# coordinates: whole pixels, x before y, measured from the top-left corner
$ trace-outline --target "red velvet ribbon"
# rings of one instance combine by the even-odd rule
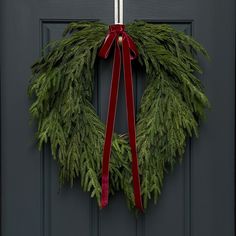
[[[112,141],[117,104],[118,92],[120,78],[121,64],[121,60],[123,56],[123,66],[125,85],[126,105],[128,124],[129,141],[131,150],[132,158],[132,169],[133,183],[135,203],[136,208],[143,210],[141,195],[139,175],[138,166],[138,160],[136,146],[135,118],[134,99],[133,90],[132,75],[131,60],[135,59],[138,55],[138,52],[134,43],[132,39],[124,30],[126,26],[119,24],[116,25],[110,25],[108,33],[102,46],[99,52],[99,57],[106,59],[108,56],[112,46],[114,43],[114,56],[112,76],[111,86],[110,91],[109,106],[107,119],[106,128],[105,140],[103,150],[102,175],[102,190],[101,207],[104,208],[108,204],[109,186],[109,163],[111,151]],[[121,51],[121,47],[119,41],[120,35],[122,38],[122,54]]]

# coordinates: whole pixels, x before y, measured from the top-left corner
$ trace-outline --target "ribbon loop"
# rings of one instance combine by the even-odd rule
[[[138,56],[138,52],[136,48],[135,44],[131,37],[125,32],[125,26],[120,24],[115,25],[110,25],[108,33],[101,48],[99,52],[99,57],[106,59],[110,52],[112,45],[115,43],[114,59],[113,63],[112,78],[110,92],[109,104],[106,128],[105,140],[103,150],[102,173],[102,190],[101,207],[104,208],[108,204],[109,186],[109,163],[112,145],[112,137],[114,129],[115,117],[116,113],[119,85],[121,66],[121,57],[123,60],[124,77],[125,83],[126,105],[128,125],[129,141],[131,150],[132,160],[132,170],[135,206],[143,212],[143,209],[141,195],[139,175],[138,168],[138,160],[136,146],[135,118],[132,74],[131,61]],[[119,43],[119,36],[122,36],[122,58],[121,55],[121,51]]]

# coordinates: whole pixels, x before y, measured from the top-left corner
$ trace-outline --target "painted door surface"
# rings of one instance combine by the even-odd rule
[[[50,158],[50,150],[46,148],[41,154],[37,150],[34,138],[35,126],[29,126],[27,87],[30,74],[30,66],[40,54],[42,46],[51,40],[60,38],[63,30],[68,23],[75,20],[99,20],[109,24],[113,23],[113,0],[93,0],[1,0],[0,4],[1,76],[1,236],[8,236],[157,236],[234,236],[234,230],[234,109],[235,105],[234,94],[235,36],[234,0],[217,1],[209,0],[125,0],[124,19],[125,23],[138,19],[159,23],[168,23],[194,37],[204,45],[211,57],[211,62],[200,59],[205,72],[201,77],[212,106],[207,119],[202,125],[200,131],[200,139],[194,139],[189,142],[184,161],[180,164],[166,177],[161,197],[157,205],[150,204],[146,214],[137,218],[129,212],[122,194],[118,194],[110,199],[109,207],[101,211],[96,207],[96,201],[90,199],[89,194],[82,192],[78,183],[73,189],[67,187],[59,191],[56,163]],[[112,60],[98,62],[94,99],[94,103],[98,113],[104,121],[106,119]],[[116,126],[115,130],[121,133],[127,131],[123,81],[120,87]],[[144,86],[144,76],[137,67],[134,75],[136,100],[138,105]]]

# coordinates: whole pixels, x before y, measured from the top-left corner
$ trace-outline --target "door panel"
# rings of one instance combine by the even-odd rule
[[[190,35],[192,35],[205,46],[211,57],[211,63],[200,58],[204,73],[201,77],[213,108],[208,113],[207,121],[202,124],[200,132],[200,139],[194,139],[189,142],[183,162],[167,175],[161,197],[157,205],[150,203],[146,214],[137,218],[131,214],[121,193],[111,198],[108,207],[100,212],[95,200],[90,199],[89,194],[82,192],[78,181],[73,189],[69,187],[60,188],[58,184],[56,163],[50,156],[50,150],[46,147],[41,154],[36,149],[34,137],[35,126],[29,126],[27,88],[30,71],[29,67],[40,54],[43,46],[51,40],[59,39],[66,25],[73,20],[100,20],[108,24],[113,22],[113,1],[55,0],[2,0],[0,5],[2,34],[1,41],[1,194],[2,236],[22,235],[29,236],[72,236],[76,235],[87,236],[121,236],[173,236],[209,236],[234,235],[234,99],[234,50],[235,44],[234,31],[234,1],[230,0],[217,4],[212,0],[180,0],[165,0],[152,1],[130,0],[125,1],[125,22],[130,22],[136,19],[143,19],[149,22],[168,23]],[[105,61],[99,60],[97,64],[94,95],[94,105],[101,119],[105,122],[107,110],[112,63],[112,57]],[[120,133],[127,132],[123,79],[120,88],[115,131]],[[136,106],[137,110],[145,85],[145,76],[141,68],[135,65],[134,75]]]

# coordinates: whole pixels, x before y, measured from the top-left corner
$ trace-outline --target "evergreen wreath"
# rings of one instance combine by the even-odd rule
[[[98,116],[92,104],[92,99],[94,83],[94,69],[97,58],[97,53],[103,41],[108,29],[108,25],[97,22],[76,22],[68,25],[64,33],[64,38],[48,45],[45,49],[51,49],[32,66],[32,77],[29,87],[29,95],[33,101],[30,110],[33,119],[37,121],[38,126],[36,136],[40,150],[45,143],[50,143],[53,158],[58,162],[60,169],[59,179],[61,184],[68,182],[72,185],[79,176],[83,190],[91,193],[91,197],[95,197],[100,204],[101,188],[100,182],[101,176],[102,152],[105,133],[105,126]],[[182,159],[188,137],[197,136],[199,123],[204,116],[204,109],[209,106],[208,100],[204,92],[200,81],[195,74],[202,72],[196,57],[199,52],[206,56],[206,52],[202,46],[192,38],[166,24],[153,24],[139,21],[126,25],[126,31],[133,39],[137,47],[139,54],[137,62],[146,70],[146,86],[136,120],[137,140],[141,189],[144,207],[148,207],[148,200],[152,198],[156,202],[160,196],[165,172],[172,169],[176,162]],[[131,157],[127,135],[113,134],[112,149],[110,164],[110,191],[113,195],[116,191],[123,190],[130,208],[134,208],[134,197],[132,184]]]

